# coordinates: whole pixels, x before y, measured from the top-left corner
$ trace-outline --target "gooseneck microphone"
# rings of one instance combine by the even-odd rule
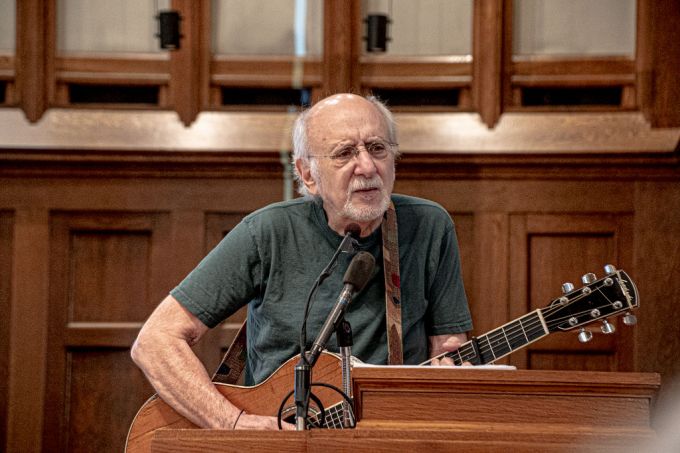
[[[343,280],[344,286],[333,308],[328,316],[310,350],[307,357],[308,363],[313,366],[324,348],[330,336],[335,330],[347,307],[351,301],[354,294],[362,290],[365,285],[372,276],[375,264],[375,259],[370,253],[361,251],[352,260],[344,276]]]
[[[304,310],[304,315],[300,333],[300,360],[295,368],[294,397],[295,397],[296,413],[295,425],[297,430],[307,430],[307,412],[311,390],[312,381],[311,370],[334,328],[349,303],[354,292],[362,289],[372,273],[375,259],[371,255],[365,252],[361,252],[355,256],[348,268],[343,280],[345,284],[341,295],[318,336],[310,353],[306,352],[306,326],[312,301],[318,287],[333,271],[337,264],[337,259],[341,253],[355,253],[358,247],[357,240],[360,234],[360,227],[352,223],[345,228],[345,235],[328,264],[317,278],[308,295]],[[371,267],[364,272],[360,270],[367,267]],[[365,278],[359,277],[361,273],[365,274]],[[370,266],[366,263],[370,260]],[[359,259],[359,255],[364,257]]]
[[[359,238],[361,229],[358,224],[352,223],[345,228],[345,233],[343,239],[331,258],[329,262],[317,278],[309,292],[305,306],[303,320],[300,332],[300,340],[301,360],[306,361],[305,349],[307,340],[306,329],[307,321],[315,293],[318,287],[322,284],[325,279],[331,275],[337,264],[338,257],[342,253],[347,253],[351,254],[356,252],[358,245],[357,239]]]

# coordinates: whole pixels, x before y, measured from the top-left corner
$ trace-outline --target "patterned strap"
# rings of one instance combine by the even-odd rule
[[[383,253],[385,288],[386,318],[388,353],[388,364],[393,365],[403,364],[401,301],[399,260],[398,235],[396,213],[393,203],[391,203],[385,214],[385,218],[382,223]]]
[[[235,384],[238,380],[245,366],[247,353],[246,348],[247,341],[246,340],[247,320],[242,324],[233,341],[223,358],[221,363],[212,378],[213,382],[228,384]]]
[[[393,365],[403,364],[401,301],[399,261],[398,236],[396,213],[393,203],[390,203],[381,226],[383,242],[383,256],[385,285],[386,319],[388,346],[388,364]],[[235,338],[222,360],[220,365],[212,378],[213,382],[232,384],[237,382],[245,366],[246,354],[246,321],[244,321]]]

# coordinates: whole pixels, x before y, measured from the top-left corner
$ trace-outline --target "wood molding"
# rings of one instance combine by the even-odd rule
[[[268,88],[272,87],[281,88],[289,88],[294,87],[295,83],[301,83],[303,87],[317,87],[322,85],[322,65],[320,59],[313,57],[297,58],[293,56],[215,56],[210,62],[210,85],[241,87]],[[297,79],[299,70],[301,74],[301,79]]]
[[[18,109],[0,109],[0,149],[17,151],[23,149],[46,150],[75,150],[87,161],[88,151],[101,150],[104,154],[119,151],[147,153],[151,156],[166,152],[198,152],[190,159],[201,159],[200,154],[207,152],[262,152],[277,153],[290,147],[290,128],[295,116],[285,113],[249,112],[202,112],[190,127],[184,127],[172,112],[50,109],[39,125],[32,125],[24,119]],[[400,151],[407,154],[500,155],[562,155],[590,155],[599,153],[609,155],[674,155],[680,136],[680,128],[652,129],[640,112],[538,113],[509,113],[503,115],[495,129],[489,130],[476,113],[395,113],[399,128]],[[0,155],[7,160],[7,150]]]
[[[673,0],[638,0],[638,13],[637,72],[640,93],[639,98],[640,106],[653,127],[680,127],[680,86],[678,82],[680,62],[680,42],[677,38],[676,25],[680,20],[680,2]]]
[[[360,59],[361,73],[361,86],[367,88],[430,88],[469,87],[472,83],[472,68],[471,57],[413,57],[405,58],[364,56]]]
[[[50,22],[54,19],[50,0],[27,0],[16,3],[17,32],[16,55],[16,73],[17,95],[21,107],[29,121],[36,122],[40,119],[47,108],[48,102],[49,66],[48,62],[53,35],[48,32]]]
[[[322,74],[323,80],[323,86],[321,96],[342,92],[359,92],[358,71],[358,60],[361,30],[359,0],[324,0],[324,50]]]
[[[504,13],[512,8],[506,4],[510,0],[481,0],[474,3],[473,14],[473,102],[484,124],[490,128],[494,127],[499,120],[502,110],[502,97],[504,89],[502,79],[503,73],[504,50],[507,41],[504,37],[507,31],[508,24]]]

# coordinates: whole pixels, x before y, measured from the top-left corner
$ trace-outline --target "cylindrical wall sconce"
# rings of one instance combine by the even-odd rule
[[[180,24],[181,18],[178,11],[167,10],[165,11],[160,11],[157,17],[159,24],[159,32],[156,36],[160,38],[160,49],[176,50],[180,48],[180,37],[181,39]]]
[[[391,22],[387,15],[383,14],[369,14],[365,20],[367,25],[366,46],[366,52],[385,52],[387,49],[387,42],[389,40],[387,28],[389,23]]]

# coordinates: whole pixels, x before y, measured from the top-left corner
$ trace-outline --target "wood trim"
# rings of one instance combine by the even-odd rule
[[[589,86],[593,87],[614,86],[634,86],[636,82],[635,67],[635,61],[629,58],[619,57],[612,57],[594,58],[590,57],[578,58],[562,58],[538,56],[530,57],[513,57],[512,62],[507,66],[510,73],[510,81],[512,86],[533,87],[572,87]]]
[[[344,92],[359,92],[358,71],[358,60],[361,30],[360,13],[360,7],[359,0],[324,0],[324,50],[322,70],[323,90],[321,97],[335,93]]]
[[[14,54],[10,54],[0,53],[0,80],[13,80],[15,76],[15,58]]]
[[[187,159],[194,151],[226,153],[236,151],[245,153],[256,152],[278,153],[283,143],[288,143],[291,123],[294,116],[286,113],[264,113],[204,112],[191,127],[185,128],[171,112],[154,111],[132,112],[104,110],[73,110],[51,109],[38,126],[31,126],[17,109],[0,109],[0,149],[10,150],[27,149],[16,156],[22,159],[33,159],[27,150],[44,148],[49,153],[64,149],[72,149],[72,155],[95,162],[99,157],[87,157],[85,150],[104,150],[99,155],[131,155],[141,152],[150,156],[176,151],[179,159]],[[475,113],[396,113],[401,151],[410,154],[498,155],[523,155],[528,159],[531,155],[594,156],[598,154],[629,156],[674,156],[680,137],[680,129],[651,129],[640,112],[577,113],[505,113],[496,128],[490,132]],[[8,155],[5,151],[0,158],[7,159]],[[201,159],[197,155],[189,159]]]
[[[200,58],[203,54],[201,47],[204,43],[201,31],[202,10],[209,6],[204,2],[197,2],[193,0],[172,0],[172,7],[179,12],[182,18],[181,29],[182,38],[180,48],[170,52],[170,68],[171,72],[170,89],[171,106],[177,113],[184,126],[188,126],[197,118],[201,105],[201,91],[208,87],[201,87],[201,81],[205,79],[201,75],[202,67]]]
[[[43,408],[45,403],[44,389],[46,376],[44,365],[46,358],[48,296],[49,254],[49,214],[47,209],[35,208],[15,210],[11,286],[10,361],[8,393],[9,405],[8,412],[7,451],[38,452],[42,451]]]
[[[499,120],[502,110],[503,82],[502,84],[504,40],[505,27],[504,12],[511,8],[511,0],[481,0],[474,3],[473,14],[474,18],[473,25],[473,94],[474,104],[484,124],[490,128],[494,127]]]
[[[553,56],[513,56],[512,60],[508,66],[514,75],[579,75],[583,74],[612,75],[625,75],[634,74],[635,70],[635,60],[624,57],[601,57],[565,58]]]
[[[238,87],[287,88],[293,87],[296,81],[296,71],[302,71],[302,87],[311,87],[322,86],[322,64],[318,58],[298,58],[290,56],[253,57],[243,56],[215,56],[210,63],[210,85]]]
[[[200,109],[208,109],[211,105],[210,101],[211,89],[210,83],[212,50],[212,2],[209,0],[200,0],[202,5],[198,14],[201,26],[198,32],[199,47],[198,51],[199,59],[199,103]]]
[[[51,9],[49,5],[56,0],[28,0],[16,2],[17,35],[16,50],[16,73],[17,93],[21,107],[29,121],[36,122],[40,119],[47,108],[48,101],[49,67],[47,62],[50,54],[49,49],[51,43],[48,25],[53,18],[49,13]]]
[[[361,86],[367,88],[430,88],[469,87],[472,83],[472,67],[471,58],[439,57],[394,58],[362,57],[360,61],[361,73]]]
[[[653,127],[676,127],[680,125],[680,86],[677,82],[680,64],[680,42],[677,38],[676,25],[680,20],[680,3],[675,0],[640,0],[638,8],[638,37],[644,37],[637,43],[638,63],[638,74],[640,78],[641,90],[640,102],[642,108]]]

